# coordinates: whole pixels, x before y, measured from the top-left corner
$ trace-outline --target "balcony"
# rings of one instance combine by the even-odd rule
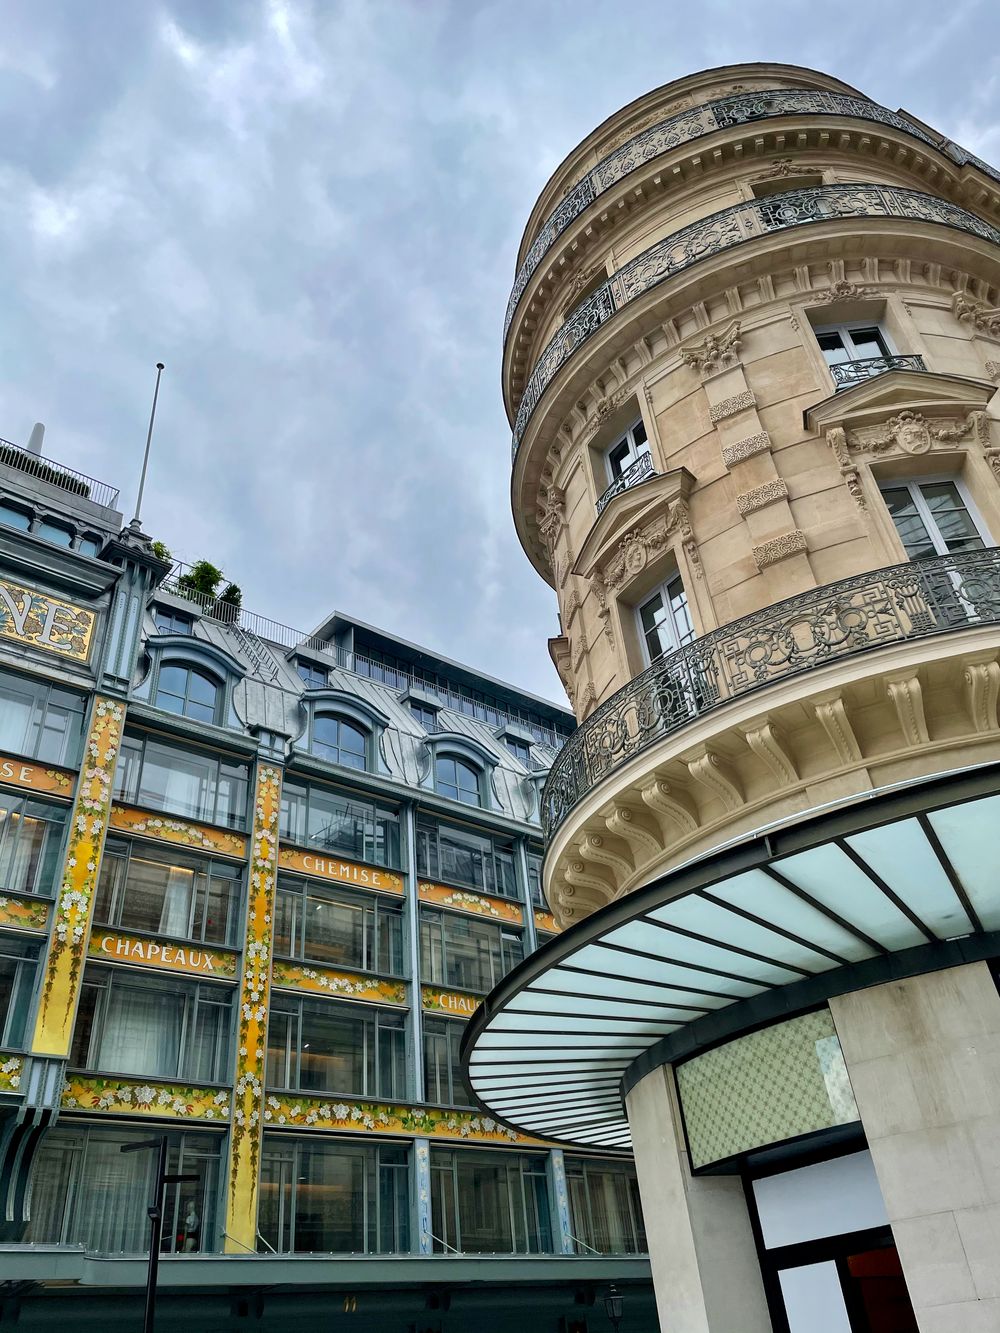
[[[832,662],[875,649],[963,629],[1000,623],[1000,550],[990,549],[973,553],[927,559],[864,573],[799,595],[717,629],[654,664],[609,698],[578,728],[555,759],[541,798],[544,835],[549,840],[573,808],[612,772],[687,725],[738,698]]]
[[[893,355],[847,361],[829,367],[837,392],[854,386],[892,370],[926,372],[926,367],[922,357],[918,355]]]
[[[652,459],[650,453],[646,452],[620,474],[597,501],[596,510],[598,517],[615,497],[655,475]]]
[[[857,218],[879,218],[932,223],[961,231],[1000,246],[1000,231],[972,213],[944,199],[915,190],[871,184],[840,184],[795,191],[738,204],[686,226],[635,257],[575,308],[543,349],[527,382],[519,404],[513,433],[512,454],[514,459],[531,418],[541,398],[560,370],[603,325],[654,287],[713,256],[766,235],[808,225]]]

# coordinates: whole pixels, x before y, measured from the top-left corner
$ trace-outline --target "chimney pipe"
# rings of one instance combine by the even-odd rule
[[[41,455],[42,446],[45,428],[43,423],[36,422],[33,427],[26,447],[28,452],[37,456]]]

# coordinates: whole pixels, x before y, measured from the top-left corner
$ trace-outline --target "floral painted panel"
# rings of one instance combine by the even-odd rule
[[[267,1094],[263,1117],[268,1127],[304,1128],[418,1136],[507,1144],[534,1144],[544,1142],[509,1129],[487,1116],[454,1110],[343,1100],[326,1100]]]
[[[32,898],[24,899],[3,895],[0,899],[0,925],[15,929],[41,931],[46,929],[50,903],[46,900],[41,900]]]
[[[283,845],[279,853],[280,869],[349,885],[402,895],[404,891],[403,877],[394,871],[327,855],[319,855],[314,851]]]
[[[72,795],[76,775],[72,771],[45,767],[41,765],[24,761],[17,757],[0,754],[0,784],[62,797],[68,800]]]
[[[321,967],[314,968],[285,961],[275,961],[272,972],[272,981],[275,986],[293,990],[304,990],[341,998],[396,1005],[406,1005],[406,986],[402,982]]]
[[[110,812],[113,782],[126,706],[114,700],[97,696],[84,753],[84,764],[69,822],[69,836],[55,913],[54,932],[45,966],[39,1010],[32,1045],[34,1052],[63,1056],[68,1054],[78,989],[87,948],[96,889]]]
[[[159,1117],[229,1121],[231,1095],[228,1090],[173,1084],[153,1084],[119,1078],[87,1077],[70,1074],[64,1086],[61,1104],[64,1110],[84,1110],[115,1114],[144,1115]]]
[[[247,841],[245,836],[208,826],[151,813],[129,806],[114,804],[111,814],[111,826],[114,830],[203,851],[218,853],[241,859],[246,857]]]
[[[0,1092],[5,1091],[17,1092],[20,1086],[23,1063],[23,1058],[17,1055],[13,1055],[7,1052],[0,1051]]]
[[[453,888],[426,881],[420,881],[418,885],[418,896],[421,901],[458,911],[519,925],[523,923],[523,913],[520,906],[504,899]]]
[[[422,1008],[426,1011],[430,1011],[460,1018],[469,1018],[482,1003],[482,997],[466,993],[448,991],[435,987],[423,985],[421,989]]]

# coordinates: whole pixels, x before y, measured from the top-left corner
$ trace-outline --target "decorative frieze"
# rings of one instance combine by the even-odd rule
[[[231,951],[134,936],[115,930],[97,930],[92,933],[88,946],[88,957],[108,962],[123,963],[145,968],[227,979],[234,979],[237,973],[237,956]]]
[[[421,1006],[423,1010],[464,1019],[471,1017],[482,1002],[482,997],[466,993],[449,991],[433,986],[421,985]]]
[[[781,479],[775,479],[737,495],[737,505],[740,512],[743,516],[756,512],[788,497],[788,490],[785,481]]]
[[[229,1090],[174,1084],[151,1083],[114,1077],[83,1077],[71,1074],[66,1082],[62,1097],[63,1110],[116,1115],[229,1122],[231,1095]]]
[[[96,621],[96,613],[86,608],[28,587],[0,579],[0,637],[11,639],[20,644],[83,662],[89,657]]]
[[[752,554],[759,572],[792,556],[803,553],[807,550],[807,541],[805,533],[796,529],[778,536],[752,548]]]
[[[406,990],[403,982],[325,967],[313,967],[278,959],[273,965],[272,983],[275,987],[296,991],[307,991],[336,998],[399,1006],[406,1004]]]
[[[544,1141],[520,1134],[501,1125],[490,1117],[448,1108],[428,1108],[397,1104],[305,1097],[287,1093],[267,1095],[264,1108],[264,1119],[269,1127],[294,1127],[309,1130],[335,1130],[359,1133],[430,1137],[440,1139],[499,1144],[540,1144]]]
[[[25,761],[15,756],[0,755],[0,785],[17,787],[22,789],[61,797],[67,800],[72,796],[75,774],[68,770],[56,769]]]
[[[402,876],[392,870],[358,863],[331,855],[321,855],[316,852],[282,844],[277,854],[280,870],[308,876],[314,878],[348,884],[355,887],[402,896],[404,889]]]
[[[117,804],[111,806],[110,829],[158,841],[179,845],[189,849],[218,853],[240,859],[245,858],[247,843],[246,836],[211,827],[161,815],[155,815],[143,810]]]
[[[523,913],[520,905],[501,898],[490,896],[421,880],[418,884],[418,898],[422,902],[456,911],[478,916],[482,916],[519,925],[523,923]]]
[[[715,423],[754,407],[756,403],[755,397],[751,391],[747,390],[723,400],[715,404],[710,405],[710,420]]]
[[[770,440],[767,432],[763,431],[757,434],[737,441],[732,445],[724,446],[722,450],[723,460],[728,469],[736,465],[770,449]]]

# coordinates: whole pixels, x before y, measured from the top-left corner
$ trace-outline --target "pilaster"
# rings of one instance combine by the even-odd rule
[[[576,1254],[576,1246],[571,1228],[564,1154],[562,1149],[554,1148],[549,1151],[546,1160],[546,1171],[553,1250],[556,1254]]]
[[[428,1138],[414,1138],[410,1162],[410,1202],[411,1224],[410,1251],[420,1255],[429,1255],[433,1253],[433,1239],[431,1225],[431,1207],[430,1146]]]

